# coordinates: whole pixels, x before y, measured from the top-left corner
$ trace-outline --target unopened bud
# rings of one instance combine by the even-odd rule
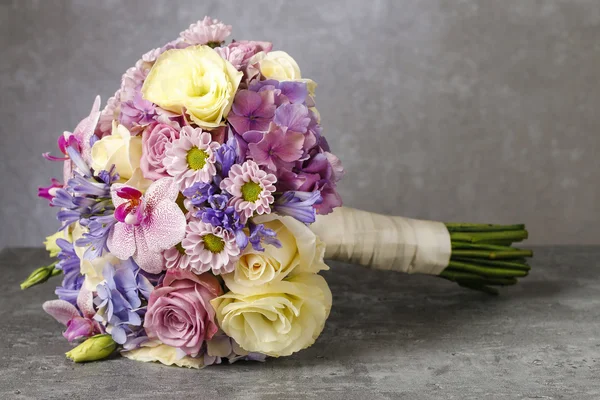
[[[51,264],[53,265],[41,267],[33,271],[25,281],[20,284],[22,290],[26,289],[32,286],[46,282],[50,277],[60,274],[62,271],[54,268],[55,264]]]
[[[77,363],[96,361],[109,357],[117,348],[117,344],[109,334],[102,334],[91,337],[70,351],[66,353],[66,357]]]

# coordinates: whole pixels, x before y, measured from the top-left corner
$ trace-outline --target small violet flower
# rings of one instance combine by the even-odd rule
[[[290,216],[306,224],[314,223],[316,218],[316,209],[314,206],[322,203],[323,199],[319,191],[317,190],[312,192],[290,191],[284,193],[280,198],[275,201],[273,208],[274,212],[284,216]]]
[[[261,244],[263,242],[269,245],[272,245],[278,248],[282,247],[281,246],[281,242],[276,238],[276,232],[272,230],[267,228],[262,224],[255,224],[250,221],[249,226],[250,236],[249,241],[255,251],[265,251]]]

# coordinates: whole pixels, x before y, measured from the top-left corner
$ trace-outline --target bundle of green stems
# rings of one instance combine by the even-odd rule
[[[531,267],[527,262],[527,258],[532,257],[534,253],[530,250],[514,247],[514,244],[522,241],[529,236],[524,224],[507,225],[459,223],[445,223],[450,234],[452,251],[448,267],[439,276],[454,282],[464,287],[492,294],[498,294],[496,287],[516,284],[519,278],[527,277]]]

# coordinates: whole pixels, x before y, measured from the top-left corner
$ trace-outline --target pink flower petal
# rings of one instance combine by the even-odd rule
[[[161,178],[155,182],[150,186],[146,192],[144,197],[146,202],[146,206],[150,209],[153,209],[159,203],[164,200],[169,200],[175,202],[179,193],[177,187],[174,183],[173,178]]]
[[[126,260],[132,256],[136,251],[136,243],[134,231],[134,226],[121,223],[116,223],[111,230],[108,237],[107,246],[110,252],[116,257],[122,260]]]
[[[164,268],[164,262],[160,252],[152,251],[147,239],[144,234],[144,231],[137,227],[136,231],[134,249],[135,247],[135,254],[133,254],[133,259],[141,269],[149,273],[156,274],[161,272]],[[117,224],[121,226],[126,224]]]
[[[96,312],[93,306],[93,293],[87,289],[84,284],[80,290],[77,299],[77,305],[84,317],[89,318],[93,317],[96,313]]]
[[[81,316],[75,306],[68,302],[63,300],[52,300],[50,301],[46,301],[42,306],[45,312],[54,317],[57,321],[66,326],[68,322],[72,319]]]
[[[166,200],[159,203],[152,209],[144,222],[138,230],[142,232],[150,247],[151,251],[155,253],[164,251],[174,246],[182,241],[185,236],[186,222],[186,217],[177,204],[173,201]]]

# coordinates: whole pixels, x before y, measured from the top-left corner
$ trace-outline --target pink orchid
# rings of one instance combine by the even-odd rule
[[[165,268],[161,253],[181,242],[185,236],[186,218],[182,211],[176,203],[178,190],[172,178],[161,178],[152,184],[144,194],[132,187],[121,184],[112,185],[111,192],[113,203],[116,208],[115,217],[118,221],[110,231],[107,243],[108,249],[113,255],[122,260],[128,260],[131,256],[141,269],[151,273],[159,273]]]
[[[67,327],[63,335],[69,342],[87,338],[104,332],[100,324],[93,319],[96,312],[93,307],[92,292],[82,287],[77,299],[77,307],[70,303],[64,300],[58,300],[46,301],[43,305],[43,310]]]
[[[92,109],[87,117],[80,121],[73,132],[65,131],[58,139],[58,145],[59,149],[64,155],[64,157],[58,157],[52,156],[48,153],[44,153],[43,156],[50,161],[64,161],[63,172],[63,177],[65,183],[71,178],[73,169],[73,163],[70,159],[67,153],[67,147],[72,147],[81,153],[84,161],[89,164],[91,161],[91,155],[92,139],[101,114],[100,109],[100,105],[101,101],[100,96],[96,96]]]
[[[38,190],[38,196],[47,200],[50,202],[50,206],[52,206],[52,201],[56,194],[56,190],[60,188],[63,188],[64,185],[54,178],[52,178],[51,181],[51,185],[47,187],[39,187]]]

